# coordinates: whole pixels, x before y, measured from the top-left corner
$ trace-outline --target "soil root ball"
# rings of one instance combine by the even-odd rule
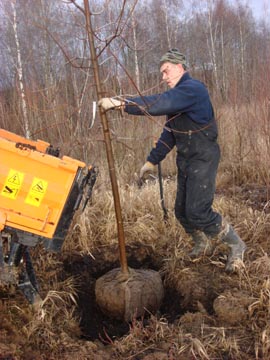
[[[121,268],[117,268],[108,272],[96,281],[95,290],[96,301],[102,311],[110,317],[120,320],[131,321],[135,317],[140,317],[147,311],[154,314],[160,308],[164,294],[164,290],[160,274],[154,270],[134,269],[129,268],[129,273],[127,274],[122,272]]]
[[[232,326],[242,324],[247,320],[249,314],[248,307],[256,300],[251,297],[248,293],[236,290],[227,290],[217,297],[214,302],[213,305],[214,310],[220,320],[225,323]]]

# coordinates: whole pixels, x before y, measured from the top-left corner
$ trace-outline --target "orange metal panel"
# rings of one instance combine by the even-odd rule
[[[36,151],[29,148],[21,148],[15,145],[18,141],[25,144],[26,139],[19,137],[14,134],[6,132],[0,129],[0,227],[7,226],[22,230],[48,238],[52,238],[64,207],[74,180],[79,170],[85,167],[85,163],[65,156],[61,159],[44,153],[45,145],[49,143],[43,143],[44,147],[43,150]],[[37,143],[30,141],[30,144]]]
[[[34,140],[27,139],[23,137],[8,131],[4,130],[5,129],[0,129],[0,138],[3,138],[14,142],[18,144],[20,144],[18,143],[30,145],[36,148],[37,151],[43,152],[45,153],[47,149],[50,145],[49,143],[41,140],[34,141]]]

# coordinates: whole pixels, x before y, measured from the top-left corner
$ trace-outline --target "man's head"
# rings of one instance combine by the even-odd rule
[[[178,82],[182,76],[185,72],[187,67],[185,55],[184,55],[178,51],[180,50],[175,49],[171,49],[162,56],[160,62],[160,71],[162,74],[162,79],[167,82],[167,85],[171,88],[173,88]]]

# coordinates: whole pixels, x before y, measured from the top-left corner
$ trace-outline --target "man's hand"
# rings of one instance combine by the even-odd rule
[[[105,111],[112,109],[121,108],[119,107],[124,106],[124,101],[121,101],[114,98],[102,98],[102,99],[98,101],[98,105]]]
[[[155,168],[155,165],[148,161],[142,166],[142,167],[140,171],[140,179],[145,179],[149,174],[154,172]]]

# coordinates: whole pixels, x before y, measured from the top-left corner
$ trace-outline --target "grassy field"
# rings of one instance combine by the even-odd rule
[[[113,139],[124,225],[128,265],[133,268],[153,269],[161,273],[166,295],[158,314],[146,314],[143,319],[135,319],[129,323],[111,319],[102,314],[95,302],[94,289],[96,279],[119,265],[118,239],[113,200],[105,156],[102,142],[93,142],[95,150],[91,154],[92,142],[87,141],[88,155],[101,170],[93,192],[93,196],[84,213],[76,214],[62,252],[58,254],[47,253],[41,245],[31,250],[44,302],[42,308],[36,311],[30,307],[21,293],[13,286],[0,286],[0,359],[84,359],[169,360],[216,359],[221,360],[270,359],[270,259],[268,255],[270,248],[268,239],[270,227],[269,194],[269,113],[267,103],[239,108],[223,108],[217,114],[220,133],[219,140],[222,152],[222,160],[219,169],[214,207],[231,222],[248,246],[243,264],[239,264],[236,274],[229,275],[224,272],[227,250],[219,243],[213,255],[192,261],[187,255],[192,245],[190,240],[176,220],[173,211],[176,187],[174,161],[174,152],[162,163],[164,194],[169,217],[168,223],[164,222],[157,179],[148,180],[141,188],[137,183],[137,174],[151,146],[152,141],[159,133],[160,127],[147,122],[141,127],[137,120],[124,126],[122,118],[113,119],[111,125],[117,137]],[[68,155],[79,157],[82,152],[78,147]]]

